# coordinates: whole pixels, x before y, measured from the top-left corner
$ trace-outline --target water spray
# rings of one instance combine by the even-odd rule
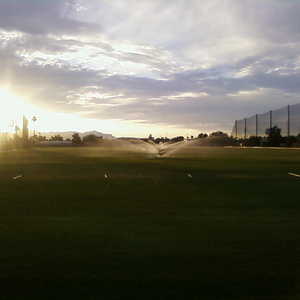
[[[300,178],[300,175],[298,174],[292,173],[288,173],[288,175]]]

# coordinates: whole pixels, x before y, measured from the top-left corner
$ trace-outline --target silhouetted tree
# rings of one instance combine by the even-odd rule
[[[273,127],[266,130],[267,140],[268,147],[269,146],[277,147],[280,146],[282,139],[281,133],[281,129],[276,126]]]
[[[157,144],[163,143],[162,142],[162,138],[157,138],[153,141]]]
[[[43,136],[39,133],[38,135],[31,136],[29,142],[31,144],[35,144],[41,142],[47,141],[47,140],[46,136]]]
[[[213,132],[209,135],[212,137],[227,137],[229,136],[225,133],[221,131],[215,131],[217,132]]]
[[[179,141],[184,141],[184,137],[182,136],[178,136],[176,137],[171,139],[170,142],[172,143],[181,142]]]
[[[148,138],[148,140],[153,141],[155,140],[153,136],[152,135],[151,133]]]
[[[262,140],[262,138],[261,137],[251,136],[249,138],[245,140],[243,144],[248,147],[250,147],[261,146]]]
[[[205,133],[200,133],[198,136],[199,139],[206,138],[209,136]]]
[[[63,141],[64,140],[62,136],[60,135],[54,135],[56,136],[51,136],[50,141]]]
[[[78,133],[74,133],[72,136],[72,143],[76,145],[82,144],[82,141]]]
[[[282,143],[284,143],[287,147],[291,147],[295,144],[296,144],[298,140],[296,136],[289,136],[287,137],[283,137],[282,139]]]
[[[226,146],[232,146],[236,145],[236,140],[230,137],[225,133],[221,131],[215,131],[217,132],[213,132],[208,136],[204,135],[206,134],[200,135],[199,134],[200,138],[197,141],[197,145],[202,146],[221,146],[219,147]]]
[[[103,137],[98,137],[95,135],[92,134],[88,135],[84,137],[83,136],[82,142],[85,144],[97,144],[101,139],[102,141]]]
[[[39,141],[40,142],[47,141],[47,137],[46,136],[42,136],[40,133],[36,136],[35,136],[38,142]]]

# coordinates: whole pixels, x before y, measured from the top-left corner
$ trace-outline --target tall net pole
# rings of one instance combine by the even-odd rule
[[[287,126],[287,135],[289,138],[290,134],[290,105],[288,105],[287,110],[288,115]]]
[[[256,137],[258,137],[258,115],[256,114],[255,123],[256,121],[255,129],[256,127]]]

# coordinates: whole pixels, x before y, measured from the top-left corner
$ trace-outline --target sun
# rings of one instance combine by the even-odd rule
[[[13,127],[13,124],[18,124],[21,120],[23,115],[27,116],[31,114],[31,109],[29,104],[25,100],[20,97],[16,95],[7,88],[0,88],[0,130],[3,131],[9,130],[9,127]]]

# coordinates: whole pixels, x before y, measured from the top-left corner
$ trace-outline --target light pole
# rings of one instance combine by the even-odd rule
[[[35,116],[33,116],[32,120],[34,124],[34,138],[36,136],[36,132],[35,123],[37,121],[37,117]]]

